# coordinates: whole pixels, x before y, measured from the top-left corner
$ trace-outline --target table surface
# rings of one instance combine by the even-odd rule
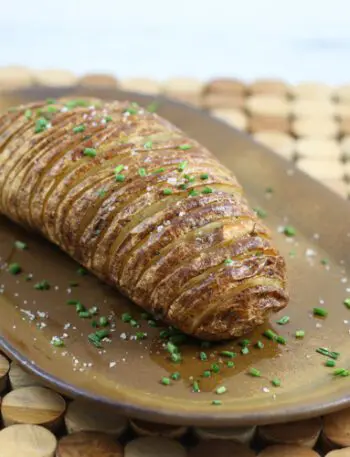
[[[0,56],[0,66],[19,64],[35,68],[67,68],[79,74],[94,71],[110,72],[121,77],[142,75],[162,79],[178,75],[207,79],[214,76],[236,76],[245,80],[273,75],[292,82],[304,80],[319,80],[331,84],[348,83],[350,71],[350,32],[348,17],[348,0],[334,0],[330,2],[315,0],[296,0],[289,2],[250,0],[235,3],[231,0],[216,0],[212,2],[200,0],[166,2],[159,0],[120,2],[114,0],[86,1],[63,0],[49,3],[43,0],[37,0],[34,8],[25,0],[2,2],[0,20],[0,40],[2,44]]]

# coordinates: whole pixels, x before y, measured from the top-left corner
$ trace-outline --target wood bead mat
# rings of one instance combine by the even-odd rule
[[[41,381],[26,373],[23,369],[0,353],[0,392],[1,408],[0,457],[87,457],[91,456],[112,457],[207,457],[216,455],[222,457],[246,456],[277,457],[350,457],[350,409],[319,418],[286,424],[254,427],[216,429],[179,427],[155,424],[125,418],[100,406],[70,400],[41,385]],[[205,82],[187,78],[175,78],[162,82],[144,78],[118,79],[111,75],[91,74],[79,78],[69,71],[59,70],[34,71],[23,67],[0,68],[0,109],[7,92],[34,86],[65,87],[80,86],[89,88],[106,87],[157,95],[161,94],[189,103],[206,110],[233,126],[252,135],[255,139],[297,165],[302,170],[346,199],[350,197],[350,86],[332,87],[317,82],[292,85],[276,79],[257,80],[249,84],[233,78],[219,78]]]

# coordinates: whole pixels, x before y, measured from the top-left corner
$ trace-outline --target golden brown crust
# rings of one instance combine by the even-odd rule
[[[0,117],[0,212],[20,223],[40,232],[101,278],[116,287],[138,304],[183,331],[201,338],[217,340],[240,336],[263,322],[267,315],[284,307],[288,299],[285,289],[285,262],[271,244],[269,232],[249,207],[235,178],[205,149],[162,118],[128,102],[115,102],[107,104],[91,99],[75,101],[62,99],[50,104],[44,102],[20,107]]]

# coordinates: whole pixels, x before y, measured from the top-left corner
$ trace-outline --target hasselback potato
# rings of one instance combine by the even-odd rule
[[[199,338],[217,340],[240,336],[263,322],[269,313],[284,308],[288,299],[285,287],[285,262],[271,243],[269,232],[249,207],[235,178],[210,152],[165,120],[134,103],[122,102],[105,103],[95,99],[70,100],[62,99],[32,104],[9,110],[0,117],[0,212],[25,227],[38,231],[103,280],[114,286],[143,308],[183,331]]]

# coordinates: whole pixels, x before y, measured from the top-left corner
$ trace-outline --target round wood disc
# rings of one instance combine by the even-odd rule
[[[74,74],[69,71],[65,70],[57,69],[49,69],[47,70],[36,71],[33,75],[34,79],[36,83],[44,86],[55,87],[67,87],[75,85],[77,83],[78,79]]]
[[[154,423],[146,421],[135,419],[130,420],[130,424],[132,428],[138,435],[143,436],[161,436],[169,438],[179,438],[187,432],[188,428],[183,426],[175,426],[171,425]]]
[[[0,353],[0,393],[4,391],[7,385],[8,374],[10,366],[8,359],[5,356]]]
[[[219,79],[215,79],[209,82],[206,87],[206,93],[227,94],[244,95],[246,91],[246,87],[244,83],[238,79],[228,78],[223,78]]]
[[[196,446],[189,451],[188,457],[232,457],[236,456],[243,457],[254,457],[255,453],[253,450],[246,446],[236,443],[232,441],[220,440],[209,440],[207,441],[202,441]]]
[[[333,443],[339,446],[344,447],[350,447],[350,408],[348,408],[335,413],[333,413],[325,416],[323,422],[324,424],[323,429],[323,433],[328,440]]]
[[[75,400],[69,404],[65,416],[65,422],[68,433],[84,431],[99,431],[114,435],[115,437],[119,437],[126,429],[128,425],[128,422],[126,418],[116,413],[114,409],[102,406],[94,403],[79,400]]]
[[[3,399],[1,407],[1,412],[4,424],[7,426],[14,424],[31,424],[42,425],[51,429],[55,429],[60,425],[65,409],[65,400],[58,394],[46,388],[37,386],[25,387],[12,391],[6,395]]]
[[[0,68],[0,92],[3,90],[10,90],[21,89],[29,87],[33,84],[33,76],[32,72],[28,69],[24,67],[18,66],[7,66],[9,67]]]
[[[56,438],[51,432],[44,428],[37,425],[19,424],[17,425],[13,425],[0,431],[0,453],[1,457],[54,457],[57,444]]]
[[[251,442],[254,436],[257,427],[251,426],[247,427],[237,427],[213,428],[195,427],[194,430],[195,435],[200,439],[211,440],[211,439],[226,440],[231,440],[235,442],[243,444],[247,444]]]
[[[99,432],[79,432],[64,437],[59,441],[56,453],[56,457],[123,457],[124,453],[123,447],[110,436],[110,435]]]
[[[290,113],[290,108],[289,103],[285,100],[281,98],[272,96],[264,95],[254,95],[246,98],[246,108],[248,112],[252,115],[274,116],[283,117],[288,117]]]
[[[350,447],[346,448],[330,451],[332,452],[327,453],[326,457],[350,457]]]
[[[241,130],[245,130],[247,126],[247,119],[245,115],[241,110],[235,109],[216,109],[211,111],[211,114],[220,119],[237,128]]]
[[[323,179],[331,180],[335,179],[342,180],[345,174],[345,170],[343,165],[339,161],[331,160],[317,160],[305,158],[298,161],[297,164],[298,168],[305,172],[311,176],[319,180],[325,180]]]
[[[179,443],[173,440],[167,438],[161,437],[142,437],[134,440],[128,443],[125,447],[125,457],[186,457],[187,453],[184,447]]]
[[[291,127],[292,133],[299,137],[303,137],[326,138],[333,138],[337,136],[339,132],[339,128],[338,124],[334,119],[330,118],[323,118],[319,119],[315,118],[298,118],[292,121]]]
[[[271,95],[283,97],[286,97],[289,93],[290,88],[284,81],[275,79],[259,79],[254,82],[250,85],[248,89],[249,93],[256,95]]]
[[[37,386],[42,386],[42,383],[39,378],[37,378],[31,374],[27,372],[19,365],[15,362],[11,362],[9,374],[10,385],[12,390],[18,389],[22,387]]]
[[[245,104],[245,100],[243,96],[244,95],[229,94],[213,93],[209,93],[204,96],[203,101],[203,107],[207,109],[243,109]]]
[[[330,101],[324,100],[296,100],[290,104],[291,113],[297,117],[306,118],[310,117],[315,119],[332,118],[335,113],[335,104]]]
[[[340,160],[341,158],[341,149],[338,142],[334,140],[328,139],[306,138],[301,138],[295,141],[295,152],[298,157],[303,157],[317,159],[322,158]]]
[[[289,160],[293,158],[295,147],[295,140],[291,136],[281,132],[271,131],[262,131],[254,134],[254,139],[283,157]]]
[[[111,75],[107,74],[101,74],[95,73],[97,74],[88,74],[84,76],[79,80],[79,84],[84,87],[92,87],[115,88],[117,87],[117,81],[115,77]]]
[[[257,457],[319,457],[319,454],[315,451],[307,447],[300,446],[294,445],[274,445],[266,448],[261,452],[259,453]]]
[[[294,97],[298,99],[315,100],[330,100],[333,95],[334,89],[329,85],[317,82],[304,82],[293,86],[292,91]]]
[[[270,425],[262,426],[258,428],[259,437],[267,444],[289,444],[306,446],[312,448],[315,444],[320,434],[322,424],[319,418],[282,424]]]
[[[171,95],[177,93],[181,93],[181,94],[185,93],[200,94],[203,92],[204,86],[203,82],[194,78],[171,78],[163,83],[163,89],[166,94]]]
[[[119,85],[123,90],[128,91],[144,93],[151,94],[156,94],[160,93],[161,89],[160,83],[154,80],[146,78],[129,78],[127,79],[122,79]]]
[[[248,130],[253,133],[263,131],[272,131],[288,133],[290,128],[290,124],[289,119],[285,118],[286,117],[270,116],[254,115],[249,118]]]

